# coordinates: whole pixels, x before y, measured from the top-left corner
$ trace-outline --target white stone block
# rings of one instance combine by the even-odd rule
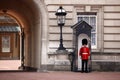
[[[112,12],[114,13],[104,13],[104,19],[120,19],[120,13],[116,13]]]
[[[120,41],[120,35],[118,34],[107,34],[105,35],[104,36],[104,40],[113,41]]]
[[[49,36],[49,40],[59,40],[60,38],[60,34],[50,34]],[[73,36],[72,38],[72,34],[64,34],[63,36],[63,40],[72,40]]]
[[[104,20],[104,26],[120,26],[120,20]]]
[[[114,27],[104,27],[104,33],[118,33],[116,34],[120,33],[120,27],[116,27],[112,26]]]
[[[55,65],[66,65],[64,66],[70,65],[70,61],[68,60],[56,60],[55,63]]]
[[[119,12],[120,10],[120,6],[104,6],[104,11],[107,12]],[[120,0],[117,0],[119,3]],[[112,0],[114,1],[116,0],[114,0]]]
[[[114,48],[112,49],[119,48],[120,48],[120,42],[104,42],[104,48],[112,48],[110,49]]]
[[[120,51],[120,49],[104,49],[104,52],[111,53],[119,53]]]
[[[49,48],[56,48],[56,50],[59,46],[60,42],[58,41],[49,41]],[[63,46],[67,48],[68,48],[72,47],[72,41],[63,41]]]
[[[111,5],[118,5],[119,2],[120,4],[120,0],[68,0],[70,1],[66,0],[45,0],[45,3],[48,4],[60,4],[58,5],[67,4],[80,4],[84,5],[88,4],[101,5],[106,5],[104,4]]]
[[[49,33],[60,33],[60,27],[58,26],[56,27],[50,27],[49,29]],[[72,33],[72,31],[73,31],[71,27],[64,27],[62,29],[64,34],[65,33]]]
[[[85,6],[85,12],[90,12],[91,10],[91,6]]]

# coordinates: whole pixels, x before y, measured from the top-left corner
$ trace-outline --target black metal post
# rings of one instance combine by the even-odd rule
[[[60,42],[58,50],[65,50],[67,48],[63,47],[63,41],[62,30],[62,26],[60,26]]]
[[[23,30],[21,35],[22,39],[21,42],[22,40],[22,46],[21,47],[22,51],[21,56],[21,67],[24,71],[25,68],[24,63],[24,32]]]

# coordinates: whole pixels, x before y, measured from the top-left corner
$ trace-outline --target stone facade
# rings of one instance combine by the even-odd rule
[[[119,37],[120,31],[120,23],[119,25],[120,19],[119,15],[120,13],[120,2],[118,1],[110,0],[112,1],[107,0],[103,0],[99,1],[93,0],[89,1],[89,0],[69,0],[69,2],[67,1],[59,0],[45,0],[45,4],[46,4],[48,10],[49,20],[49,40],[48,53],[51,52],[55,52],[59,44],[59,28],[57,25],[56,19],[55,12],[59,7],[61,4],[66,11],[67,11],[66,22],[64,27],[63,28],[63,32],[64,46],[70,51],[74,48],[73,43],[73,34],[72,30],[73,29],[69,28],[77,22],[77,13],[80,12],[96,12],[97,14],[97,47],[96,49],[92,49],[92,63],[93,61],[92,68],[94,70],[119,70],[117,67],[119,66],[120,60],[119,61],[120,55],[120,45],[119,47],[120,41]],[[115,66],[110,69],[106,66]],[[105,67],[100,67],[100,66],[104,66]],[[49,61],[49,58],[48,59]],[[116,64],[118,65],[115,65]]]
[[[92,52],[92,69],[95,70],[111,70],[120,71],[119,67],[117,66],[120,66],[120,19],[120,1],[118,0],[19,0],[21,1],[12,0],[11,2],[8,0],[1,0],[0,7],[1,10],[6,9],[8,10],[7,13],[8,14],[15,18],[21,28],[24,28],[25,34],[25,47],[24,51],[25,59],[25,66],[28,67],[35,68],[39,71],[40,70],[56,70],[52,68],[56,68],[58,70],[63,69],[64,66],[64,70],[70,70],[70,63],[68,58],[66,58],[69,53],[73,52],[73,48],[75,48],[73,40],[73,31],[71,27],[72,26],[77,23],[77,13],[85,12],[88,13],[92,13],[90,12],[96,13],[97,36],[96,37],[97,43],[96,48],[93,48],[91,52]],[[65,25],[63,28],[63,42],[64,46],[68,52],[63,57],[63,62],[61,62],[57,56],[56,58],[57,54],[56,51],[59,45],[59,38],[60,32],[59,27],[57,24],[57,20],[55,14],[56,10],[60,7],[58,6],[62,6],[66,11],[67,12]],[[112,69],[107,67],[112,66]],[[1,14],[3,12],[1,11],[0,11]],[[7,3],[12,3],[10,4]]]

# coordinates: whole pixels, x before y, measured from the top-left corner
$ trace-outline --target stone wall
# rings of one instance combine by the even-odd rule
[[[102,71],[120,71],[120,66],[119,68],[120,64],[120,54],[118,53],[92,53],[92,70],[95,71],[93,70]]]
[[[96,12],[97,14],[97,48],[93,49],[92,50],[93,55],[92,56],[92,69],[95,70],[120,70],[118,66],[119,66],[120,62],[120,24],[120,1],[116,0],[99,0],[101,1],[95,0],[68,0],[70,1],[62,0],[44,0],[47,7],[48,13],[48,32],[48,53],[54,53],[57,49],[59,45],[59,37],[60,33],[59,26],[57,26],[57,20],[55,14],[56,10],[62,5],[65,10],[67,11],[65,27],[64,25],[63,30],[63,41],[64,47],[66,47],[68,51],[70,51],[74,48],[73,35],[73,31],[70,27],[76,23],[77,21],[77,13],[80,12]],[[53,58],[48,57],[48,63],[49,65],[49,60]],[[111,66],[113,67],[108,67]]]

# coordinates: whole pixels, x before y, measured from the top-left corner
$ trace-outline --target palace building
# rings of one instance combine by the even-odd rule
[[[92,70],[105,71],[120,71],[120,16],[120,1],[118,0],[0,0],[0,70],[35,70],[39,71],[54,70],[71,70],[71,67],[73,71],[80,70],[81,66],[80,68],[81,63],[78,54],[79,49],[81,46],[81,42],[80,42],[84,37],[88,39],[90,45],[88,46],[91,48],[90,67]],[[65,10],[67,14],[66,13],[65,23],[62,27],[63,46],[67,49],[63,50],[58,50],[58,49],[60,42],[60,27],[57,22],[57,18],[55,14],[58,9],[61,5],[64,10]],[[82,33],[81,31],[82,27],[85,28],[89,27],[90,25],[91,29],[88,35]],[[90,30],[86,29],[86,33],[89,32],[89,31]]]

